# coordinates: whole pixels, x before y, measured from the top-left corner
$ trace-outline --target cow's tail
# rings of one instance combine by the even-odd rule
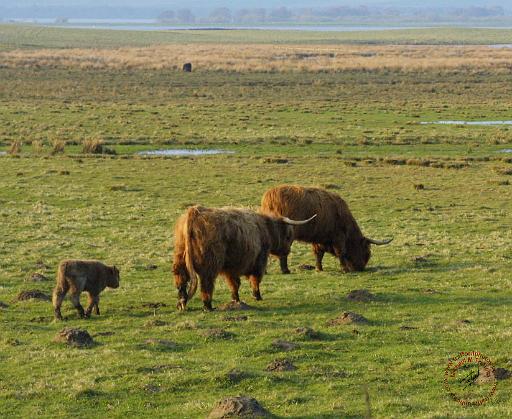
[[[187,216],[185,222],[184,228],[185,236],[185,249],[184,254],[185,264],[191,281],[187,296],[187,302],[193,297],[197,290],[198,285],[199,277],[197,273],[194,268],[192,252],[192,227],[194,218],[198,215],[198,211],[197,207],[193,207],[188,209]]]

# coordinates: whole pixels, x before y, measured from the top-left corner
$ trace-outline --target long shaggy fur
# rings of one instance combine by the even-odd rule
[[[370,257],[370,244],[363,235],[346,202],[338,195],[320,188],[306,187],[290,185],[282,185],[269,190],[263,195],[261,203],[261,212],[273,216],[285,216],[290,218],[299,219],[307,218],[316,213],[317,217],[308,224],[294,227],[294,236],[296,240],[308,243],[312,243],[314,252],[317,257],[317,269],[322,270],[321,260],[324,252],[331,253],[337,257],[345,271],[359,271],[364,269]],[[287,270],[287,264],[285,259],[284,264]]]
[[[200,206],[195,206],[188,209],[177,221],[175,227],[175,247],[173,265],[173,271],[179,299],[178,308],[184,309],[187,301],[193,296],[198,281],[200,281],[202,299],[206,309],[210,309],[215,279],[220,273],[225,277],[232,291],[232,298],[239,301],[238,290],[241,276],[247,276],[251,282],[254,296],[260,300],[259,283],[265,271],[269,253],[285,254],[289,253],[293,232],[292,227],[280,219],[256,213],[246,209],[222,208],[208,208]],[[190,281],[190,288],[187,292],[187,286]]]
[[[115,288],[119,287],[119,270],[114,266],[108,266],[96,260],[65,260],[59,263],[57,272],[56,285],[53,292],[53,302],[55,317],[62,320],[61,309],[62,301],[69,291],[71,300],[81,317],[89,317],[93,309],[99,316],[99,294],[107,287]],[[85,312],[80,303],[80,294],[84,291],[88,292],[89,296],[89,306]]]

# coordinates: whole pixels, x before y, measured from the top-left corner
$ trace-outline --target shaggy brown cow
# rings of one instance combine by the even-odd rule
[[[292,218],[305,218],[313,214],[318,214],[317,218],[308,225],[294,227],[294,238],[299,241],[313,244],[313,249],[316,259],[316,267],[318,271],[323,271],[322,260],[325,252],[335,255],[340,261],[342,267],[345,272],[364,270],[371,256],[370,244],[382,245],[390,243],[392,239],[381,241],[371,239],[364,236],[344,200],[338,195],[319,188],[285,185],[281,185],[267,191],[263,196],[261,203],[261,212],[273,216],[284,216]],[[281,272],[290,273],[287,262],[287,255],[276,255],[280,258]]]
[[[249,279],[255,300],[261,300],[259,285],[266,268],[269,252],[280,255],[288,254],[293,238],[293,229],[290,225],[302,225],[310,220],[294,221],[284,217],[277,218],[264,215],[245,209],[224,208],[220,209],[195,206],[189,208],[178,220],[175,226],[175,246],[173,268],[176,288],[178,289],[178,309],[184,310],[188,301],[194,294],[200,281],[202,302],[206,310],[212,310],[212,297],[215,279],[220,273],[224,276],[231,291],[232,300],[239,302],[240,276],[244,275]],[[187,292],[189,281],[191,286]]]
[[[57,274],[56,285],[53,292],[53,300],[54,311],[56,319],[62,320],[61,309],[62,302],[69,290],[71,294],[70,299],[77,310],[81,318],[89,317],[94,308],[95,312],[99,316],[99,295],[106,287],[115,288],[119,288],[119,270],[114,266],[107,266],[98,261],[92,260],[64,260],[59,265]],[[89,305],[85,313],[80,301],[80,295],[83,290],[89,293]]]

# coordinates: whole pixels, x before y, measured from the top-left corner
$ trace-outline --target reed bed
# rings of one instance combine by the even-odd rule
[[[364,45],[337,45],[325,46],[303,45],[274,45],[252,44],[238,45],[184,44],[182,45],[165,45],[146,47],[132,47],[112,49],[61,49],[17,50],[0,52],[0,61],[2,66],[8,68],[71,68],[94,69],[170,69],[181,70],[183,63],[191,62],[195,71],[260,72],[333,72],[356,70],[371,71],[383,70],[406,71],[466,69],[471,71],[490,70],[497,72],[509,72],[512,68],[512,48],[494,48],[486,46]]]

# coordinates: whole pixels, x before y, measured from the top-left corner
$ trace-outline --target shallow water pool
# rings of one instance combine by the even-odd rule
[[[150,150],[137,152],[136,154],[140,155],[155,156],[187,156],[208,155],[228,154],[232,154],[236,153],[233,151],[218,149],[161,149],[159,150]]]

